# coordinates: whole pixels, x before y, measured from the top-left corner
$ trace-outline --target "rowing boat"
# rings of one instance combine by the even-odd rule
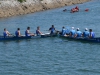
[[[57,36],[57,34],[54,34],[50,35],[50,33],[46,33],[41,35],[36,36],[38,35],[32,36],[27,36],[23,35],[19,37],[14,36],[10,36],[4,37],[5,36],[0,36],[0,41],[4,41],[17,40],[29,39],[40,38],[53,37]]]
[[[24,36],[26,35],[19,37],[14,36],[10,36],[4,37],[5,36],[0,36],[0,41],[4,41],[17,40],[29,39],[40,38],[53,37],[59,36],[57,35],[59,34],[54,34],[50,35],[50,33],[46,33],[41,35],[36,36],[38,35],[32,36]],[[59,35],[61,37],[69,40],[73,40],[77,41],[86,42],[99,43],[100,43],[100,37],[90,38],[86,38],[82,37],[78,38],[71,37]]]
[[[96,43],[100,43],[100,37],[91,38],[87,38],[81,37],[77,38],[65,36],[60,35],[60,37],[70,40],[72,40],[84,42]]]

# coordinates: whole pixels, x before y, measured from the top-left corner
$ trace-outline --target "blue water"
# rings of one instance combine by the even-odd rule
[[[40,38],[28,40],[12,41],[10,41],[0,42],[0,75],[100,75],[100,49],[99,51],[100,44],[89,43],[85,43],[77,41],[72,41],[65,39],[64,39],[57,37],[54,37],[50,38]],[[68,28],[70,28],[73,26],[76,28],[80,28],[81,31],[84,31],[84,28],[92,28],[93,30],[96,34],[96,36],[100,36],[100,0],[95,0],[82,4],[77,4],[78,7],[79,5],[80,11],[81,12],[74,13],[70,13],[70,9],[76,6],[76,5],[69,6],[60,8],[53,9],[45,11],[38,12],[31,14],[23,15],[19,16],[15,16],[7,18],[1,18],[0,21],[0,33],[2,36],[3,29],[6,28],[8,29],[10,33],[14,34],[17,28],[20,27],[21,29],[21,33],[24,34],[25,29],[26,31],[27,26],[30,26],[31,28],[31,32],[35,32],[37,26],[40,26],[41,31],[44,33],[46,33],[50,26],[53,24],[57,30],[61,30],[62,26],[64,26]],[[65,12],[61,11],[66,8],[69,10]],[[87,8],[90,10],[87,12],[83,11]]]

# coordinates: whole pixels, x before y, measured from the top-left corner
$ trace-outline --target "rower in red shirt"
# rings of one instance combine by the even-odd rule
[[[77,6],[75,7],[76,11],[79,11],[79,7]]]

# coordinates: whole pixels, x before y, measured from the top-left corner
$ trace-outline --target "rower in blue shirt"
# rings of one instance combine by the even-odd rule
[[[91,30],[93,29],[89,29],[90,34],[89,32],[89,38],[94,38],[95,37],[95,33]]]
[[[42,34],[41,30],[40,32],[40,27],[38,25],[36,32],[36,34],[37,36]]]
[[[75,34],[76,32],[73,26],[71,32],[70,30],[70,35],[71,37],[75,37]]]
[[[11,35],[7,30],[8,29],[4,28],[3,36],[5,37]]]
[[[53,24],[50,29],[49,27],[50,33],[51,35],[55,33],[55,28]]]
[[[25,36],[34,36],[34,34],[32,33],[30,33],[30,27],[27,27],[27,30],[25,32]]]
[[[20,28],[17,28],[17,31],[15,33],[16,37],[20,37],[21,36],[20,32]]]
[[[65,27],[62,27],[62,32],[61,33],[63,36],[66,35],[66,31]]]
[[[66,31],[66,35],[69,36],[70,35],[70,31],[67,26]]]
[[[81,37],[82,35],[82,33],[79,29],[78,27],[76,33],[75,37]]]
[[[85,28],[85,31],[83,33],[83,37],[88,38],[89,36],[89,32],[87,28]]]

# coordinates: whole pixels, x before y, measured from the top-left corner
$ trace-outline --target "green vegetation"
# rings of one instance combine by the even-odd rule
[[[25,0],[16,0],[20,2],[20,3],[25,2],[27,1]]]

